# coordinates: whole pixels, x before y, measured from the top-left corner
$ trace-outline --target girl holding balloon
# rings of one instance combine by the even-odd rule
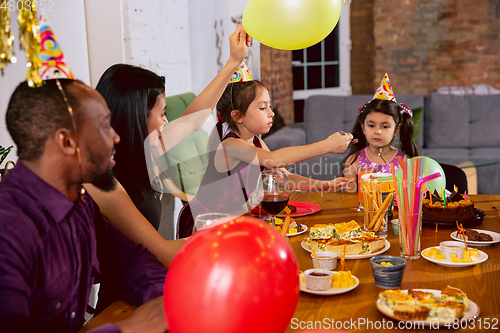
[[[405,104],[397,104],[387,74],[385,74],[380,86],[375,94],[374,99],[366,104],[358,110],[359,114],[355,122],[352,133],[359,141],[351,146],[349,154],[342,162],[343,173],[348,178],[356,178],[358,171],[363,168],[376,172],[391,173],[391,162],[397,168],[399,167],[398,156],[404,159],[420,155],[413,137],[413,130],[412,111]],[[400,139],[401,150],[392,146],[393,139],[399,135]]]
[[[249,199],[256,188],[262,169],[281,168],[287,175],[287,185],[289,189],[302,190],[312,189],[332,192],[347,188],[348,179],[341,177],[328,181],[315,180],[290,173],[284,168],[303,160],[328,153],[343,153],[354,137],[348,133],[338,132],[331,135],[326,139],[309,145],[283,148],[272,152],[258,135],[267,133],[272,126],[274,113],[271,108],[270,94],[262,82],[253,79],[253,81],[230,83],[218,103],[219,120],[209,139],[209,163],[196,197],[183,207],[179,216],[178,236],[183,237],[190,235],[193,227],[193,216],[203,213],[216,212],[242,214],[249,210]]]

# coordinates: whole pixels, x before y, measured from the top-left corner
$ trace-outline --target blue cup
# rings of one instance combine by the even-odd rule
[[[404,258],[393,256],[385,255],[383,256],[376,256],[371,258],[370,261],[375,282],[375,285],[381,288],[389,289],[398,288],[400,287],[404,272],[406,264],[406,260]],[[381,265],[382,262],[391,263],[393,266],[387,265]]]

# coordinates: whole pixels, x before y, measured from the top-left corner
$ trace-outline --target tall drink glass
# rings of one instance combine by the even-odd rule
[[[205,213],[197,215],[195,219],[193,229],[193,233],[202,229],[206,228],[212,224],[224,218],[227,219],[230,215],[225,213],[221,213],[216,212],[212,213]]]
[[[405,212],[404,214],[399,214],[399,234],[400,252],[400,256],[403,258],[412,260],[419,259],[421,255],[421,242],[420,242],[422,231],[422,212],[413,214]]]

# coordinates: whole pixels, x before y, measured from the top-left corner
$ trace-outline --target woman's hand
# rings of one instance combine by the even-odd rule
[[[329,151],[336,154],[343,153],[347,148],[353,139],[353,135],[351,133],[337,132],[328,137],[326,140],[328,142],[329,146]]]
[[[321,191],[328,192],[337,192],[341,190],[350,189],[350,185],[356,182],[356,180],[354,179],[350,179],[343,177],[339,177],[329,181],[322,181],[321,184]]]
[[[230,60],[236,61],[238,65],[244,60],[246,53],[246,47],[250,47],[251,37],[247,35],[243,27],[244,26],[239,25],[236,29],[234,33],[229,36],[230,48]]]

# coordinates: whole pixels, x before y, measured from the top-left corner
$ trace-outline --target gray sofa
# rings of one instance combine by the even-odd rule
[[[422,155],[430,157],[441,163],[456,165],[465,161],[470,161],[476,166],[477,176],[477,189],[479,194],[500,194],[500,95],[447,95],[432,93],[427,97],[422,124],[424,141],[419,142],[419,148]]]
[[[396,95],[398,102],[406,104],[413,110],[423,108],[422,117],[418,127],[418,145],[422,155],[431,157],[441,163],[456,165],[464,161],[471,161],[481,166],[477,167],[478,193],[485,194],[500,194],[500,95],[472,96],[441,95],[433,92],[425,101],[424,95]],[[333,96],[318,95],[309,97],[304,104],[304,123],[287,126],[266,137],[264,140],[271,150],[289,146],[309,144],[324,139],[333,132],[342,131],[351,132],[359,107],[371,99],[373,95]],[[348,153],[343,154],[328,154],[307,160],[290,167],[291,171],[304,176],[326,180],[340,176],[340,162]]]

